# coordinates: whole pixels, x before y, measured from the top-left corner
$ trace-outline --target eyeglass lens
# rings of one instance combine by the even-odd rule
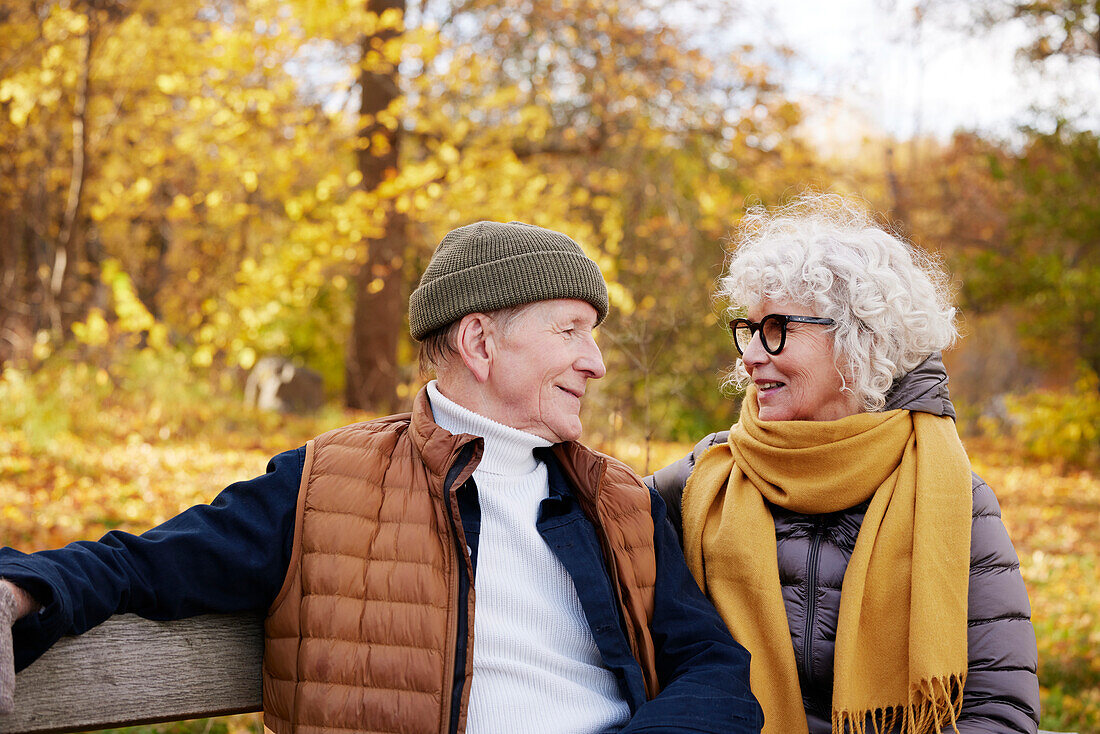
[[[738,350],[743,354],[747,350],[752,337],[752,332],[750,328],[747,324],[741,323],[736,326],[733,331],[734,336]]]
[[[773,353],[783,344],[785,319],[768,314],[759,325],[764,349]],[[738,348],[743,354],[748,348],[754,332],[747,323],[741,322],[734,327],[734,336]]]

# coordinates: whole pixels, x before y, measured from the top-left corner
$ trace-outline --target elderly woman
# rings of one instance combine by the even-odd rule
[[[720,295],[732,302],[734,344],[740,357],[730,381],[746,389],[739,420],[729,432],[706,437],[688,457],[649,478],[664,496],[692,571],[737,638],[752,654],[751,683],[764,709],[766,734],[834,732],[1035,732],[1038,721],[1037,654],[1028,598],[993,492],[972,470],[955,428],[940,353],[957,338],[945,275],[911,246],[877,226],[862,210],[834,196],[803,198],[777,212],[752,211],[720,285]]]

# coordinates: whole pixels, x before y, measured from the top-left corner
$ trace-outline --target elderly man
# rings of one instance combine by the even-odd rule
[[[580,446],[580,408],[587,382],[606,372],[592,332],[608,312],[607,289],[598,268],[569,237],[527,224],[480,222],[453,231],[442,240],[410,300],[410,328],[438,377],[417,394],[410,412],[340,428],[273,458],[265,476],[232,485],[207,506],[197,506],[138,537],[113,531],[99,541],[28,555],[6,548],[0,554],[0,613],[14,617],[14,666],[25,667],[61,635],[83,632],[116,612],[134,612],[157,620],[248,609],[266,609],[263,691],[265,725],[278,734],[326,729],[416,732],[760,731],[763,716],[748,687],[748,654],[736,644],[687,571],[662,504],[625,465]],[[0,676],[11,680],[11,648]]]

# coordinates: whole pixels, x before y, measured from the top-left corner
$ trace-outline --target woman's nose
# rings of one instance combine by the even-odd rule
[[[749,368],[766,362],[771,356],[763,347],[761,333],[757,331],[750,340],[742,355],[742,360],[746,367]]]

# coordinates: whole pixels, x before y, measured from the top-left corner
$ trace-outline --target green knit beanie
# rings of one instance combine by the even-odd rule
[[[435,330],[448,325],[471,313],[493,311],[538,301],[563,298],[583,300],[591,304],[598,313],[597,324],[604,319],[609,308],[606,284],[596,263],[587,257],[576,242],[561,233],[518,222],[501,223],[482,221],[450,231],[438,246],[409,302],[409,322],[412,337],[419,341]]]

